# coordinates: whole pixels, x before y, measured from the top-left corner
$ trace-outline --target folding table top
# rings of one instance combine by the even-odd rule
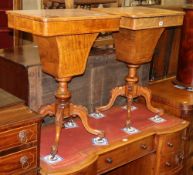
[[[119,8],[102,8],[92,9],[94,10],[107,13],[110,14],[116,15],[120,15],[121,16],[120,27],[122,28],[126,28],[134,30],[138,30],[142,29],[153,28],[167,27],[174,26],[178,26],[183,24],[183,19],[184,13],[185,12],[162,9],[155,8],[141,7],[123,7]]]
[[[119,27],[120,17],[116,15],[111,15],[106,13],[87,10],[81,9],[48,9],[46,10],[25,10],[7,11],[8,17],[8,24],[10,28],[15,28],[15,29],[31,33],[38,35],[46,36],[67,35],[87,33],[104,32],[113,31],[117,31]]]

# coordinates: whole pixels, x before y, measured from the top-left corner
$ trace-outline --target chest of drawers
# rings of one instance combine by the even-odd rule
[[[11,106],[0,110],[0,168],[0,175],[26,174],[30,174],[36,175],[39,169],[39,154],[40,132],[40,125],[41,117],[36,114],[28,109],[27,107],[22,104]]]
[[[193,175],[193,124],[193,96],[192,92],[189,92],[185,90],[175,88],[172,82],[174,79],[172,78],[167,80],[166,80],[152,84],[148,87],[151,89],[152,93],[152,101],[155,107],[158,107],[164,109],[164,111],[171,114],[176,116],[177,117],[182,118],[189,121],[191,123],[190,124],[187,131],[187,138],[188,144],[187,144],[185,152],[186,156],[185,160],[186,166],[186,173],[184,171],[184,175],[186,174],[188,175]],[[180,135],[176,135],[177,140],[181,137]],[[179,142],[175,144],[179,147],[180,143]]]
[[[170,134],[164,134],[157,137],[159,137],[158,144],[157,153],[156,160],[157,158],[156,169],[156,173],[154,174],[160,175],[164,175],[168,174],[169,175],[173,175],[178,172],[179,173],[182,169],[184,165],[185,154],[186,134],[186,130],[183,129]]]

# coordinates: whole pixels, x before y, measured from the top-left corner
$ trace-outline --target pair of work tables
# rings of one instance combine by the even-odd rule
[[[121,87],[117,87],[113,89],[110,101],[107,105],[96,109],[98,113],[110,109],[118,96],[125,96],[127,99],[127,115],[125,129],[129,131],[131,127],[131,108],[133,98],[142,95],[146,100],[146,105],[149,110],[159,115],[164,114],[161,109],[154,108],[151,104],[151,93],[148,89],[137,84],[138,80],[137,71],[138,67],[142,64],[151,61],[155,46],[165,27],[176,26],[182,25],[184,13],[175,11],[142,7],[123,7],[121,8],[105,8],[89,10],[77,9],[55,10],[41,10],[19,11],[8,11],[8,23],[9,27],[26,32],[32,33],[38,45],[41,62],[43,71],[55,77],[58,82],[58,88],[55,95],[56,99],[55,103],[41,108],[40,113],[44,115],[55,115],[55,129],[56,131],[54,144],[52,146],[51,151],[52,159],[57,154],[61,131],[63,124],[63,119],[75,116],[79,116],[85,128],[88,132],[97,136],[99,142],[105,138],[105,132],[91,127],[88,122],[88,116],[86,108],[80,105],[70,103],[71,94],[68,89],[68,84],[73,77],[84,73],[89,53],[93,43],[100,32],[113,32],[117,59],[126,63],[129,71],[126,80],[126,85]]]

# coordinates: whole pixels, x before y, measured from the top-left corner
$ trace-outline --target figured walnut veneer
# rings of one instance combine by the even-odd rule
[[[165,27],[175,26],[182,25],[183,21],[183,12],[143,7],[124,7],[120,8],[96,9],[93,10],[105,12],[109,14],[119,15],[121,16],[120,27],[120,31],[113,34],[115,44],[117,59],[122,61],[128,64],[129,73],[126,79],[126,86],[118,87],[112,90],[111,98],[109,102],[106,106],[98,107],[96,111],[103,111],[109,109],[114,103],[114,102],[118,96],[126,96],[127,98],[128,118],[126,124],[127,127],[130,127],[131,110],[131,106],[133,98],[139,96],[143,96],[147,103],[147,108],[151,111],[163,116],[163,110],[155,108],[151,105],[151,93],[149,89],[142,87],[137,84],[138,81],[137,70],[141,64],[149,62],[152,60],[153,53],[158,40],[163,32]]]
[[[87,10],[79,9],[59,9],[55,10],[49,9],[51,10],[31,10],[9,11],[7,12],[8,16],[8,26],[14,28],[31,33],[35,35],[46,36],[69,35],[79,34],[92,33],[98,33],[104,31],[117,31],[120,19],[119,16],[110,15],[102,12],[95,12]]]
[[[115,8],[93,9],[96,11],[104,12],[110,14],[118,15],[121,16],[120,24],[120,28],[125,28],[133,30],[139,30],[153,28],[167,27],[174,26],[182,25],[183,21],[183,15],[184,13],[179,11],[175,11],[162,9],[151,8],[145,7],[122,7],[120,8]]]
[[[97,37],[97,33],[93,34],[76,35],[70,36],[69,35],[61,37],[62,36],[56,37],[48,37],[50,38],[36,36],[36,40],[39,46],[39,50],[42,64],[44,72],[46,72],[52,75],[57,78],[70,77],[77,75],[83,74],[86,66],[87,60],[92,44],[96,38]],[[46,48],[51,48],[49,49],[44,49]],[[79,48],[82,47],[81,49]]]
[[[104,13],[78,9],[67,9],[65,10],[42,10],[20,11],[11,11],[7,12],[8,16],[9,26],[16,29],[31,33],[34,35],[39,48],[40,57],[42,65],[44,71],[56,78],[59,83],[56,93],[56,101],[55,103],[42,108],[40,111],[41,114],[47,115],[47,114],[56,116],[55,125],[56,123],[56,135],[54,144],[51,152],[54,157],[57,152],[61,129],[63,126],[63,118],[67,118],[70,116],[80,116],[84,126],[88,132],[104,138],[104,133],[101,131],[93,129],[89,126],[87,119],[87,110],[83,107],[70,104],[70,100],[71,94],[68,89],[68,83],[71,79],[74,76],[82,74],[85,70],[88,55],[91,47],[99,32],[117,31],[119,27],[120,17]]]

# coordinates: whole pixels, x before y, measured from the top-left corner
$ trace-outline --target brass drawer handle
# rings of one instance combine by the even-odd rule
[[[24,130],[23,130],[19,132],[18,136],[21,143],[26,143],[27,141],[27,132]]]
[[[22,166],[22,169],[26,169],[29,168],[29,164],[28,157],[27,156],[23,156],[20,158],[20,162]]]
[[[108,158],[104,161],[106,161],[106,163],[111,164],[113,162],[112,158]]]
[[[145,150],[149,147],[145,144],[141,144],[140,147]]]
[[[171,167],[171,163],[167,161],[166,163],[165,161],[165,164],[167,167]]]
[[[172,148],[174,145],[170,142],[167,143],[168,147]]]
[[[185,158],[183,153],[180,153],[180,154],[176,156],[176,159],[179,164],[183,162],[184,158]]]

